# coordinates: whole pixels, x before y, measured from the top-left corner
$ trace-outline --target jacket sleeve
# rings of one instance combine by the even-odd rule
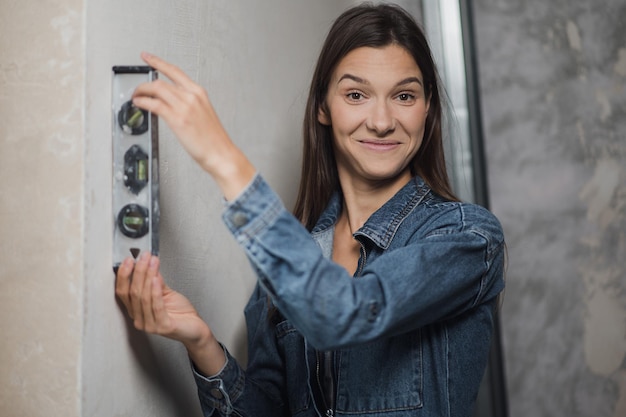
[[[282,205],[279,198],[258,175],[245,191],[225,209],[223,219],[239,243],[245,250],[258,276],[260,284],[266,289],[279,309],[316,349],[337,349],[405,332],[464,312],[496,297],[503,287],[504,242],[500,225],[493,215],[480,207],[471,205],[448,205],[450,222],[439,226],[411,240],[402,248],[389,251],[366,265],[358,279],[354,279],[340,266],[325,258],[308,232]]]
[[[205,417],[233,416],[244,417],[286,417],[286,407],[284,376],[282,370],[282,360],[274,342],[273,334],[261,334],[271,328],[271,323],[267,320],[267,308],[255,308],[251,311],[247,306],[246,311],[249,344],[254,341],[255,345],[254,353],[249,355],[247,368],[245,371],[223,346],[227,360],[222,370],[216,375],[209,377],[201,374],[192,363],[192,369],[197,388],[202,410]],[[258,287],[252,295],[248,306],[262,306],[267,296]]]

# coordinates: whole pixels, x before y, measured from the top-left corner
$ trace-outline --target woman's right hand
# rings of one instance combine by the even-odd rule
[[[204,322],[188,299],[165,284],[164,280],[159,270],[159,258],[144,251],[135,264],[133,259],[129,257],[120,266],[117,273],[116,286],[116,294],[125,307],[136,328],[149,333],[161,335],[181,342],[185,345],[193,361],[202,373],[208,375],[215,375],[223,367],[225,360],[223,349],[213,335],[208,325]]]
[[[178,67],[154,55],[143,53],[142,58],[145,62],[170,80],[169,82],[161,78],[155,81],[139,84],[133,94],[133,102],[136,106],[156,114],[169,126],[189,155],[207,172],[215,179],[225,198],[229,200],[237,196],[250,181],[256,172],[249,160],[231,140],[221,123],[204,88],[192,80]]]

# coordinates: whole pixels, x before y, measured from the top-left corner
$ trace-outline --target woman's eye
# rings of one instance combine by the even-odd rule
[[[398,99],[401,101],[409,101],[413,99],[415,97],[411,94],[407,93],[402,93],[398,95]]]
[[[361,93],[357,92],[350,92],[349,94],[348,92],[348,97],[350,100],[357,101],[362,99],[363,97],[363,95]]]

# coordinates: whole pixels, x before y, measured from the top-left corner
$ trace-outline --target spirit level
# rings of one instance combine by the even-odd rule
[[[159,248],[159,236],[158,229],[160,213],[159,209],[158,146],[158,123],[155,115],[132,105],[132,93],[140,83],[152,81],[158,77],[156,71],[147,66],[114,66],[112,84],[112,124],[113,170],[112,196],[113,206],[113,268],[115,272],[122,261],[130,255],[136,258],[140,252],[148,251],[157,255]]]

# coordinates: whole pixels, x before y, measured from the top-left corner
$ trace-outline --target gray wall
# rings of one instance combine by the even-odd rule
[[[114,0],[105,2],[88,2],[86,17],[86,95],[88,102],[86,117],[86,165],[96,174],[87,176],[86,250],[87,276],[85,332],[83,354],[83,416],[198,416],[200,412],[186,354],[180,344],[156,337],[148,337],[129,328],[113,299],[109,249],[111,232],[109,182],[111,167],[110,156],[110,69],[112,65],[139,63],[139,51],[147,50],[176,64],[206,88],[226,130],[290,207],[293,203],[300,162],[301,121],[310,78],[321,43],[333,19],[349,5],[349,1],[294,2],[290,0],[248,1],[165,0],[135,1]],[[255,282],[248,262],[221,221],[222,198],[213,182],[189,158],[165,124],[160,124],[161,240],[162,270],[169,284],[189,297],[221,341],[245,364],[243,307]]]
[[[626,2],[619,0],[597,2],[586,0],[477,0],[474,4],[492,209],[503,223],[508,241],[509,264],[503,314],[503,330],[511,416],[624,417],[626,413],[626,155]]]

